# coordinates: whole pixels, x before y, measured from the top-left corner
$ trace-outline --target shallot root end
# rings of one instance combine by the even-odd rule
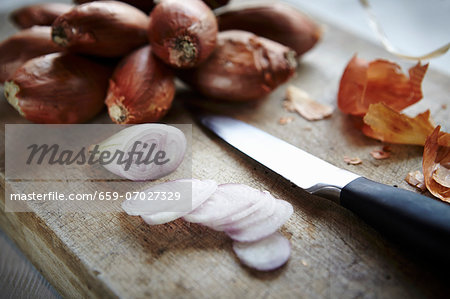
[[[9,82],[5,82],[4,89],[4,93],[5,97],[10,104],[20,113],[20,115],[24,116],[24,114],[22,110],[19,105],[19,101],[17,95],[18,94],[20,90],[19,86],[12,81],[7,81]]]
[[[65,28],[62,26],[54,26],[52,30],[52,40],[58,45],[65,47],[69,44],[68,37],[66,33]]]
[[[121,106],[120,106],[116,104],[109,107],[108,111],[110,116],[114,122],[119,123],[123,123],[126,121],[128,113],[125,107]]]
[[[176,38],[173,47],[170,52],[170,61],[174,64],[178,66],[190,65],[195,61],[198,53],[197,49],[195,44],[189,36],[184,36]]]

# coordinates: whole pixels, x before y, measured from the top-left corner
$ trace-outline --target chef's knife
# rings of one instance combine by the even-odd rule
[[[353,212],[375,228],[413,250],[426,251],[450,261],[450,205],[413,192],[375,182],[346,170],[341,169],[263,131],[241,121],[225,116],[198,114],[200,122],[225,141],[237,149],[310,193],[331,199],[337,203]]]

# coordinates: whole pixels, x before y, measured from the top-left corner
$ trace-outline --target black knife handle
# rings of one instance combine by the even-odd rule
[[[369,224],[401,245],[406,245],[409,249],[432,255],[436,258],[445,259],[448,264],[450,260],[450,205],[440,201],[409,191],[381,184],[361,177],[348,184],[341,190],[340,201],[341,205],[352,211]]]

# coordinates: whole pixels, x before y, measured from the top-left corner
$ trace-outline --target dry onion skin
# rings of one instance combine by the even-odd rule
[[[423,65],[419,63],[415,66],[409,69],[409,78],[401,72],[400,66],[392,62],[380,59],[369,62],[363,59],[359,58],[355,55],[348,64],[341,78],[338,96],[338,106],[341,111],[347,114],[358,115],[363,115],[367,112],[370,105],[375,103],[382,102],[394,110],[399,111],[419,101],[422,97],[421,84],[429,64]]]
[[[344,156],[343,160],[345,160],[343,161],[349,165],[357,165],[362,164],[362,160],[358,157],[354,157]]]
[[[294,121],[294,118],[292,117],[282,117],[278,120],[278,124],[282,125],[286,125]]]
[[[286,99],[283,103],[284,108],[288,111],[292,112],[296,112],[300,115],[306,119],[310,121],[320,120],[326,118],[330,116],[334,110],[332,106],[325,104],[319,103],[312,99],[306,92],[301,89],[291,85],[286,89]]]
[[[424,182],[424,177],[421,171],[417,170],[413,172],[409,172],[405,178],[405,181],[412,186],[416,187],[417,188],[422,191],[426,190],[425,181]]]
[[[424,147],[423,162],[423,173],[426,187],[432,194],[443,201],[450,202],[450,133],[440,132],[440,126],[438,126],[427,139]]]
[[[388,159],[390,157],[390,153],[387,151],[375,149],[376,150],[371,151],[370,154],[374,159],[379,160]]]
[[[363,132],[366,136],[386,142],[400,144],[424,145],[427,137],[432,132],[435,127],[430,117],[430,111],[428,110],[420,114],[413,118],[409,117],[394,110],[382,103],[371,104],[367,113],[364,117],[364,123]]]

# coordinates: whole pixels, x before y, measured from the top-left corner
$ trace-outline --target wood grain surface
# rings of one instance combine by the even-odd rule
[[[292,241],[292,255],[288,263],[280,269],[269,273],[259,273],[242,266],[232,252],[230,239],[223,234],[204,227],[179,220],[166,225],[148,226],[138,217],[132,217],[122,213],[82,213],[60,214],[37,207],[31,213],[5,213],[4,208],[4,138],[3,133],[0,146],[1,155],[2,199],[0,203],[0,225],[58,291],[65,297],[111,297],[142,298],[146,297],[229,298],[252,297],[259,298],[374,298],[378,297],[403,298],[444,297],[449,294],[449,277],[438,273],[436,269],[385,239],[350,212],[324,199],[310,195],[233,149],[217,138],[197,126],[185,108],[183,102],[198,97],[180,88],[174,107],[163,121],[167,123],[193,123],[193,173],[196,178],[213,179],[220,183],[235,182],[270,191],[275,196],[289,201],[294,207],[295,213],[280,231]],[[336,110],[330,119],[310,123],[297,115],[286,112],[281,106],[287,84],[277,89],[273,94],[257,103],[245,105],[207,104],[212,108],[250,123],[340,167],[353,171],[376,181],[412,190],[403,180],[409,171],[421,168],[422,148],[415,146],[392,145],[392,157],[386,160],[374,160],[369,153],[384,144],[366,137],[353,126],[351,119]],[[317,100],[335,106],[339,79],[346,64],[356,52],[363,58],[393,58],[377,46],[339,29],[327,26],[321,43],[301,60],[296,77],[289,82],[309,92]],[[430,108],[434,121],[449,131],[449,111],[442,106],[450,102],[449,77],[429,69],[423,85],[424,99],[406,111],[412,115]],[[2,123],[26,123],[2,97],[0,105],[0,118]],[[363,164],[354,166],[348,165],[343,161],[344,155],[361,157]],[[284,126],[278,124],[279,117],[293,116],[295,120]],[[93,121],[99,123],[111,123],[104,113]],[[11,29],[1,29],[1,40],[11,33]],[[308,170],[297,164],[299,172]]]

